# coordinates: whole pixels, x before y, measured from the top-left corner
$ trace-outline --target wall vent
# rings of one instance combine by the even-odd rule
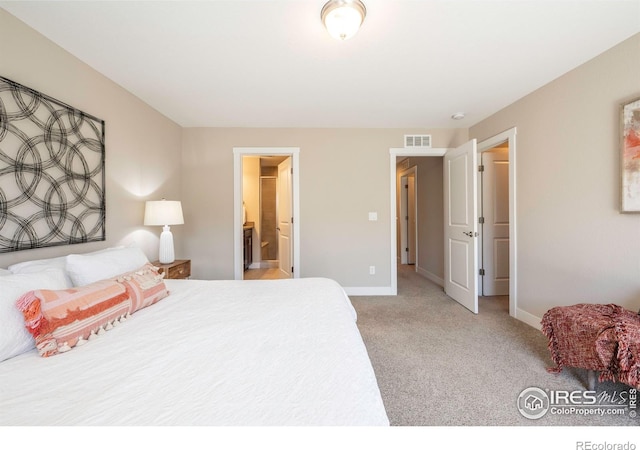
[[[431,148],[431,135],[404,135],[404,144],[405,148]]]

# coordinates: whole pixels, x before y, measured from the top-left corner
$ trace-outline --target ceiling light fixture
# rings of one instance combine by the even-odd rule
[[[450,117],[455,120],[460,120],[464,118],[465,116],[465,114],[461,112],[457,112],[459,113],[455,113]]]
[[[321,11],[321,17],[322,21],[330,35],[335,38],[341,40],[349,39],[357,33],[366,15],[366,8],[362,1],[358,0],[329,0],[323,7]]]

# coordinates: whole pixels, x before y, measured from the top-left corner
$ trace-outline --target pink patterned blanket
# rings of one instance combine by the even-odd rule
[[[556,367],[546,369],[552,373],[559,373],[563,367],[567,366],[599,371],[599,381],[609,380],[622,382],[640,390],[640,315],[614,304],[577,304],[570,306],[553,308],[546,312],[542,319],[542,331],[549,340],[548,347]]]

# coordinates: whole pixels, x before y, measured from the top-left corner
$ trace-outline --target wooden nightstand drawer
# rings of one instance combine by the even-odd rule
[[[191,264],[190,260],[176,260],[170,264],[161,264],[157,261],[152,264],[155,266],[160,268],[159,273],[165,273],[165,279],[188,279],[191,275]]]

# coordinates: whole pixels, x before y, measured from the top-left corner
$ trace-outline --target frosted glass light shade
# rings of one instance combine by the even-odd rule
[[[366,15],[366,9],[361,0],[331,0],[325,4],[321,12],[321,17],[322,21],[330,35],[335,38],[341,40],[349,39],[357,33]]]

